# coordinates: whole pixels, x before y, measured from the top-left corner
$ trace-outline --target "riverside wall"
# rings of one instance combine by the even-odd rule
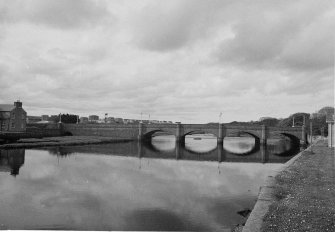
[[[66,135],[83,136],[100,136],[121,139],[127,139],[136,140],[138,136],[138,127],[134,127],[134,125],[120,124],[122,125],[114,124],[63,124],[62,127],[62,133]]]

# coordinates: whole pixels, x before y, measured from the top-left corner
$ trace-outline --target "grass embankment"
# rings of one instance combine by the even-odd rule
[[[52,137],[37,139],[38,138],[25,139],[21,139],[14,143],[4,144],[0,145],[0,149],[9,148],[30,148],[34,147],[55,146],[80,145],[93,144],[107,143],[124,142],[130,141],[131,140],[123,139],[119,139],[106,137],[92,136],[66,136],[62,137]]]
[[[296,231],[300,232],[311,231],[319,232],[326,231],[335,231],[335,161],[334,148],[328,148],[325,141],[318,141],[317,145],[313,145],[312,152],[307,150],[291,165],[286,169],[276,176],[275,180],[274,191],[275,201],[270,207],[268,212],[263,219],[262,231],[267,232],[273,232]]]

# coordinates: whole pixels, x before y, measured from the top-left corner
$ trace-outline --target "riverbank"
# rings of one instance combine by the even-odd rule
[[[107,137],[93,136],[63,136],[61,137],[55,137],[37,138],[21,139],[14,143],[2,144],[0,144],[0,149],[29,148],[37,147],[52,146],[61,146],[78,145],[95,144],[108,143],[127,142],[132,140],[123,139],[119,139]]]
[[[267,182],[261,189],[258,200],[252,213],[243,230],[244,232],[251,231],[255,232],[258,231],[270,232],[281,231],[335,231],[335,161],[334,148],[328,148],[326,140],[319,140],[311,147],[302,152],[286,164],[283,170],[276,174],[275,177],[269,177]]]

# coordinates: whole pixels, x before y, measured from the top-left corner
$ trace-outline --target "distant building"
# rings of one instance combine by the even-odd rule
[[[114,118],[115,122],[120,124],[124,123],[123,119],[121,118]]]
[[[98,122],[99,120],[99,116],[95,115],[90,115],[88,118],[89,122]]]
[[[22,108],[22,102],[18,101],[17,101],[13,103],[15,104],[14,105],[6,104],[0,104],[0,131],[6,131],[19,132],[26,131],[26,125],[27,115],[26,111]]]
[[[49,115],[42,115],[41,117],[42,121],[49,121]]]
[[[89,118],[87,117],[80,117],[80,123],[88,123],[89,122]]]
[[[102,118],[97,121],[94,122],[101,123],[106,123],[106,122],[105,118]]]
[[[133,119],[123,119],[123,122],[126,124],[131,124],[135,123],[135,120]]]
[[[114,117],[108,117],[106,121],[106,123],[113,124],[111,123],[115,123]]]

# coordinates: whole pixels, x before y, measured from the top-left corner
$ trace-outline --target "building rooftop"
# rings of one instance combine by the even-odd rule
[[[8,112],[13,110],[15,107],[14,105],[8,104],[0,104],[0,111],[4,112]]]

